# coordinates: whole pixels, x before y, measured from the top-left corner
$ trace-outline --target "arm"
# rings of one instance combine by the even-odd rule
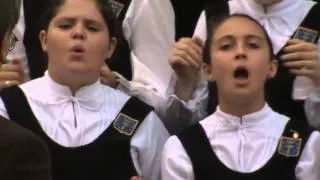
[[[320,86],[320,55],[319,42],[318,46],[314,44],[295,39],[288,41],[288,45],[284,49],[284,54],[280,57],[283,62],[284,66],[286,66],[292,74],[299,76],[303,76],[309,78],[313,84],[313,88],[312,92],[308,94],[305,103],[305,112],[310,125],[316,128],[320,129],[320,122],[319,118],[320,112],[320,90],[319,92]]]
[[[319,180],[320,178],[320,134],[317,130],[311,134],[311,135],[303,151],[299,161],[295,170],[297,180]]]
[[[133,81],[152,86],[154,88],[162,94],[164,94],[170,78],[172,71],[167,60],[167,57],[175,39],[175,33],[174,14],[173,9],[169,0],[133,0],[130,5],[123,24],[125,36],[128,41],[132,51],[131,58],[133,69]]]
[[[184,149],[182,145],[176,136],[171,136],[168,140],[165,145],[163,151],[161,169],[161,174],[162,180],[192,180],[194,179],[193,170],[191,163],[191,162]]]
[[[161,121],[155,114],[156,113],[151,112],[146,118],[137,130],[131,141],[131,152],[134,164],[136,168],[139,175],[143,177],[143,179],[150,180],[160,180],[160,163],[163,145],[169,136],[168,132],[165,128]]]
[[[304,106],[307,118],[308,121],[311,126],[319,130],[320,130],[320,118],[319,120],[320,114],[320,88],[317,88],[317,89],[313,91],[305,101],[305,102]]]

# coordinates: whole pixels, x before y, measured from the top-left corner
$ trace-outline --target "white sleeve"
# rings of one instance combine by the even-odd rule
[[[320,178],[320,134],[318,131],[314,131],[310,136],[308,141],[306,144],[295,170],[297,180],[319,180]]]
[[[207,38],[207,25],[205,11],[202,11],[197,23],[193,36],[194,37],[199,37],[204,43]]]
[[[137,97],[137,98],[155,108],[155,112],[160,118],[170,134],[175,134],[188,127],[195,122],[199,121],[204,118],[207,114],[208,96],[207,81],[203,80],[198,81],[195,92],[194,93],[192,99],[188,101],[184,101],[178,98],[174,93],[174,85],[176,81],[175,76],[172,76],[168,90],[165,96],[163,96],[155,89],[151,86],[146,85],[142,85],[136,82],[131,82],[127,80],[120,75],[117,75],[119,83],[117,88],[128,95]]]
[[[320,89],[318,88],[317,90],[313,91],[305,101],[304,107],[307,118],[308,121],[311,126],[319,130],[320,130],[320,118],[319,120],[320,114]]]
[[[162,150],[165,142],[168,138],[169,134],[160,120],[155,113],[151,112],[142,123],[132,138],[131,145],[131,152],[134,164],[140,176],[147,180],[160,180],[160,170]]]
[[[132,0],[123,23],[124,33],[127,40],[128,40],[131,51],[131,58],[133,70],[133,81],[152,86],[162,93],[166,91],[170,77],[173,71],[168,62],[168,57],[175,40],[175,20],[173,8],[169,0]]]
[[[174,89],[176,82],[176,76],[172,76],[168,90],[167,94],[168,98],[167,98],[165,103],[163,103],[164,106],[157,105],[157,112],[162,119],[163,119],[166,126],[171,134],[175,134],[188,127],[194,123],[199,121],[206,117],[207,115],[208,98],[208,94],[207,81],[202,78],[198,81],[195,90],[191,99],[187,101],[184,101],[178,98],[175,94]]]
[[[9,116],[7,112],[6,108],[2,99],[1,97],[0,99],[0,116],[5,117],[3,118],[9,119]]]
[[[193,180],[194,178],[193,170],[190,158],[188,156],[185,151],[183,146],[179,140],[176,136],[171,136],[168,140],[165,145],[163,150],[161,166],[161,174],[162,180]]]

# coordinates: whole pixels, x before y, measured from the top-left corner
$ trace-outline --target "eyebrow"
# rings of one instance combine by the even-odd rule
[[[224,40],[230,40],[235,39],[235,36],[231,34],[225,34],[227,35],[223,35],[223,36],[216,39],[219,43],[220,42]],[[259,41],[263,41],[264,37],[263,39],[261,36],[254,34],[248,34],[243,37],[246,39],[258,39]]]
[[[69,21],[73,22],[77,20],[77,17],[73,17],[63,16],[62,17],[58,17],[56,20],[56,22],[61,23],[59,22],[65,21]],[[99,21],[92,19],[88,18],[84,18],[84,22],[87,24],[95,24],[99,26],[103,26],[102,25]]]

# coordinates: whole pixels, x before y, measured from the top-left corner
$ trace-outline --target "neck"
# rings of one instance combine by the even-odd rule
[[[64,86],[65,86],[69,87],[71,92],[74,97],[76,93],[81,87],[87,86],[96,82],[97,79],[88,79],[88,77],[81,77],[74,75],[76,74],[63,75],[63,73],[59,73],[52,71],[48,70],[49,76],[56,82]]]
[[[260,110],[264,107],[265,103],[264,95],[258,95],[260,96],[240,97],[227,97],[219,96],[219,106],[221,110],[222,111],[228,114],[235,115],[233,116],[241,117],[248,114],[256,112]]]

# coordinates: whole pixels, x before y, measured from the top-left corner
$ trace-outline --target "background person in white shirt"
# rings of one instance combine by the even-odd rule
[[[264,93],[266,80],[271,80],[276,75],[278,62],[274,59],[271,41],[266,32],[258,22],[246,15],[235,14],[215,21],[209,30],[204,52],[205,59],[204,70],[205,75],[208,80],[217,82],[219,103],[216,112],[176,136],[171,136],[164,146],[162,161],[162,180],[223,179],[233,180],[240,179],[283,179],[316,180],[320,179],[320,132],[309,130],[306,125],[297,121],[293,121],[288,117],[280,114],[272,110],[265,101]]]
[[[177,95],[185,100],[192,99],[197,99],[200,105],[195,108],[207,108],[206,102],[206,98],[200,98],[193,94],[194,90],[205,89],[206,85],[205,83],[200,87],[196,86],[199,81],[199,76],[193,76],[201,70],[202,56],[202,51],[203,45],[198,42],[206,40],[207,26],[207,20],[222,13],[228,14],[241,13],[250,15],[265,27],[274,45],[273,52],[281,59],[278,73],[272,85],[267,87],[267,100],[274,109],[284,114],[297,117],[297,119],[304,121],[308,120],[314,127],[320,127],[318,119],[320,110],[320,95],[319,91],[320,73],[319,42],[307,42],[300,40],[290,40],[295,34],[301,24],[313,8],[319,9],[319,5],[312,1],[300,0],[293,1],[289,0],[231,0],[218,3],[214,3],[203,12],[200,17],[194,33],[194,38],[182,38],[174,47],[171,54],[170,62],[176,73],[178,81],[175,88]],[[216,106],[213,100],[210,100],[208,111],[212,111]],[[318,30],[314,28],[315,35],[319,35]],[[209,98],[216,98],[215,92]],[[312,17],[315,24],[317,17]],[[219,12],[212,10],[217,8]],[[208,14],[212,16],[207,17]]]
[[[53,174],[53,179],[96,179],[105,177],[107,179],[127,179],[132,175],[142,176],[146,179],[160,179],[160,156],[163,145],[169,134],[158,117],[151,111],[141,117],[140,123],[124,114],[118,114],[125,104],[130,102],[129,96],[100,83],[100,69],[106,59],[110,58],[116,45],[117,20],[105,2],[98,0],[55,0],[48,10],[44,15],[43,29],[39,35],[42,47],[48,57],[48,70],[43,77],[29,81],[23,85],[10,87],[2,91],[1,115],[15,121],[17,116],[23,115],[26,120],[18,123],[34,132],[44,139],[49,147],[52,156]],[[140,102],[140,105],[133,106],[129,111],[141,112],[150,107]]]

